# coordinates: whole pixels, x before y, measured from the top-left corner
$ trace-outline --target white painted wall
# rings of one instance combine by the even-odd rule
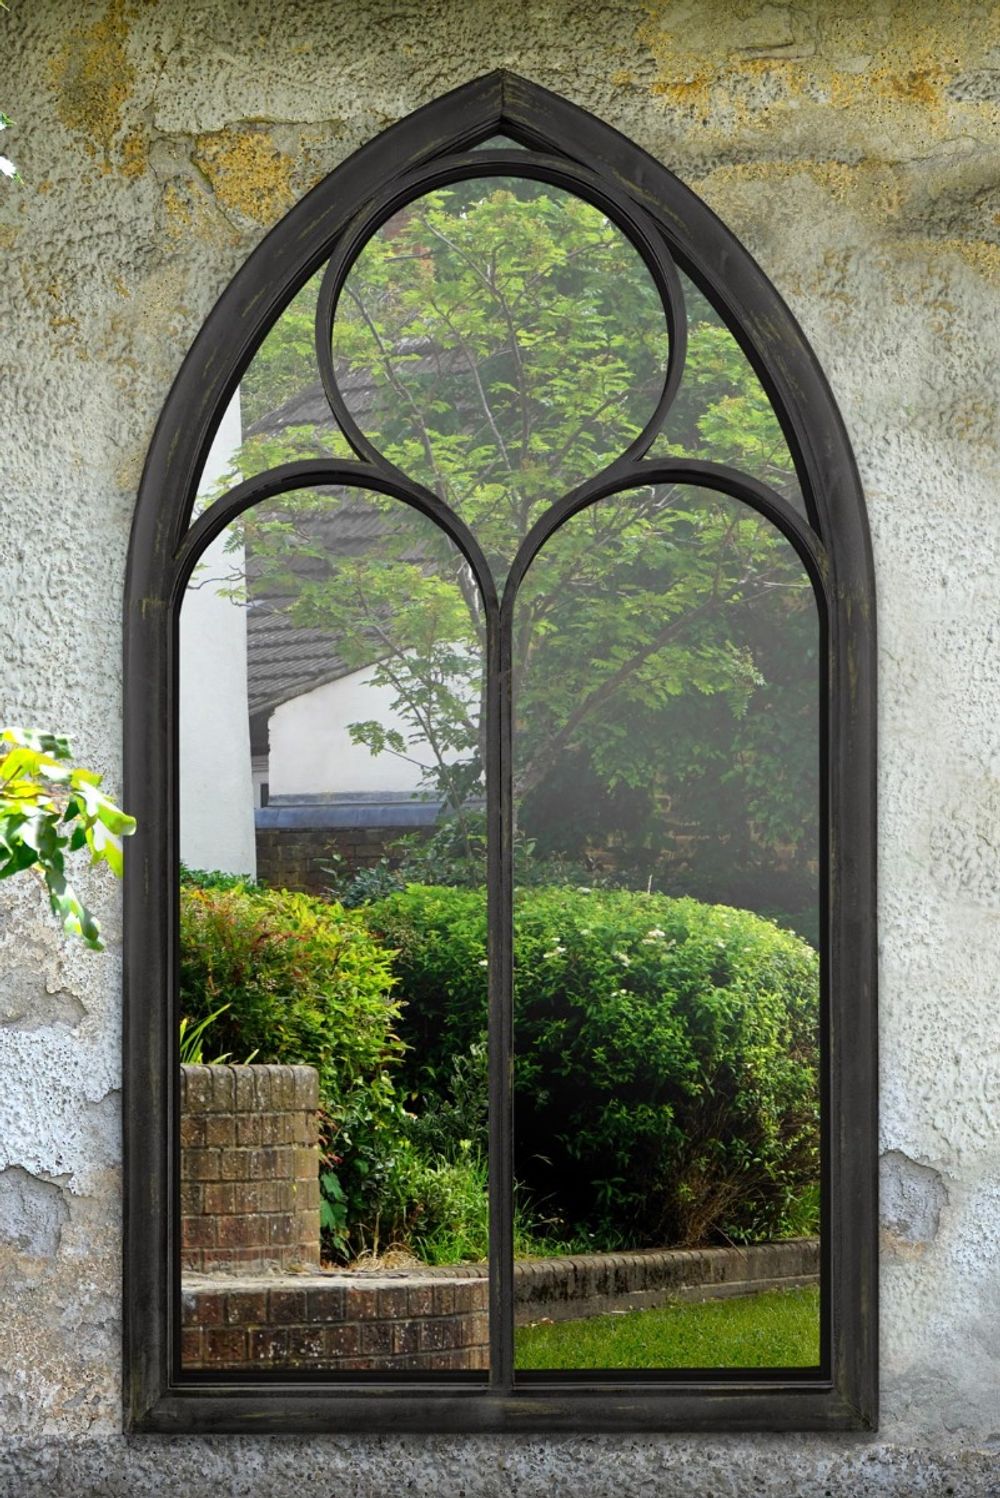
[[[393,792],[416,791],[421,784],[421,765],[432,765],[433,757],[427,741],[415,742],[408,747],[409,760],[385,753],[374,757],[365,746],[353,744],[348,731],[349,723],[373,719],[406,735],[408,727],[392,709],[393,689],[372,685],[373,669],[367,668],[311,690],[277,707],[269,723],[270,758],[270,796],[357,792]]]
[[[223,553],[225,532],[207,550],[193,578],[185,596],[180,616],[180,839],[182,860],[190,866],[255,875],[256,867],[247,688],[246,616],[243,607],[220,595],[219,586],[211,581],[243,567],[240,553]],[[242,439],[238,390],[220,425],[207,460],[199,493],[204,494],[225,471]]]

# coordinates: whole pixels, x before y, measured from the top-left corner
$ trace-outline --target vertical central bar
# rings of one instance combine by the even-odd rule
[[[507,611],[488,610],[486,656],[487,683],[486,782],[488,848],[489,1098],[489,1194],[490,1216],[489,1295],[490,1318],[490,1381],[492,1388],[507,1391],[512,1387],[514,1352],[513,1261],[512,1041],[513,975],[512,714],[511,648]]]

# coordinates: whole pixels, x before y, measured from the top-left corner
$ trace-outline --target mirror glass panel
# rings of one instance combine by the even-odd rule
[[[333,353],[350,414],[376,447],[398,467],[440,494],[472,527],[501,579],[520,540],[543,508],[617,458],[650,420],[662,392],[668,352],[667,326],[661,300],[646,265],[625,235],[597,208],[552,184],[513,177],[464,180],[421,196],[394,215],[368,242],[349,273],[334,320]]]
[[[819,627],[813,590],[800,558],[783,535],[754,511],[723,495],[666,486],[629,491],[577,513],[548,539],[526,574],[514,615],[515,983],[515,1178],[520,1227],[515,1274],[516,1357],[518,1369],[810,1367],[819,1363],[820,1046],[819,867]]]
[[[348,488],[285,494],[235,519],[201,557],[186,591],[180,619],[180,924],[179,987],[182,1351],[185,1372],[246,1374],[270,1369],[369,1378],[483,1378],[488,1364],[487,1283],[488,1207],[481,601],[464,559],[431,521],[400,503]],[[452,978],[434,932],[460,927],[464,944]]]

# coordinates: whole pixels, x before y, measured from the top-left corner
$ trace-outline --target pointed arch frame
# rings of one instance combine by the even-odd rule
[[[643,150],[581,108],[511,73],[495,72],[453,91],[386,130],[323,180],[271,231],[221,295],[183,363],[154,433],[140,487],[130,545],[125,598],[125,796],[140,823],[126,865],[124,1081],[126,1210],[124,1295],[125,1415],[132,1431],[486,1431],[871,1429],[877,1418],[875,787],[875,641],[874,578],[863,494],[843,424],[820,368],[791,313],[755,261],[703,202]],[[641,442],[551,510],[525,539],[514,567],[518,577],[556,526],[594,500],[650,481],[687,483],[720,490],[758,510],[795,544],[816,590],[826,640],[823,720],[825,1049],[822,1085],[824,1128],[824,1364],[821,1378],[770,1370],[613,1381],[580,1374],[513,1381],[509,1189],[498,1193],[491,1226],[492,1366],[489,1383],[336,1383],[302,1375],[208,1382],[181,1377],[178,1348],[177,1094],[173,1072],[177,954],[178,771],[177,760],[178,615],[184,586],[201,548],[241,511],[267,496],[315,483],[359,484],[411,504],[441,525],[467,557],[495,623],[487,635],[488,715],[497,726],[490,819],[490,923],[495,931],[510,920],[510,849],[503,847],[504,808],[510,797],[510,672],[496,592],[475,538],[439,498],[360,451],[358,461],[291,464],[245,482],[190,526],[198,480],[219,420],[262,338],[290,299],[348,238],[351,225],[440,158],[455,158],[498,133],[561,164],[579,185],[585,179],[662,235],[674,261],[717,306],[773,403],[798,471],[809,522],[762,485],[712,463],[643,461]],[[510,1177],[510,941],[491,949],[491,1182]]]

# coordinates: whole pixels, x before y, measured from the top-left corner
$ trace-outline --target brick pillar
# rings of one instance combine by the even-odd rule
[[[317,1070],[308,1066],[255,1065],[186,1066],[181,1066],[181,1123],[182,1269],[191,1272],[248,1272],[296,1267],[317,1268],[320,1262],[320,1215]]]

